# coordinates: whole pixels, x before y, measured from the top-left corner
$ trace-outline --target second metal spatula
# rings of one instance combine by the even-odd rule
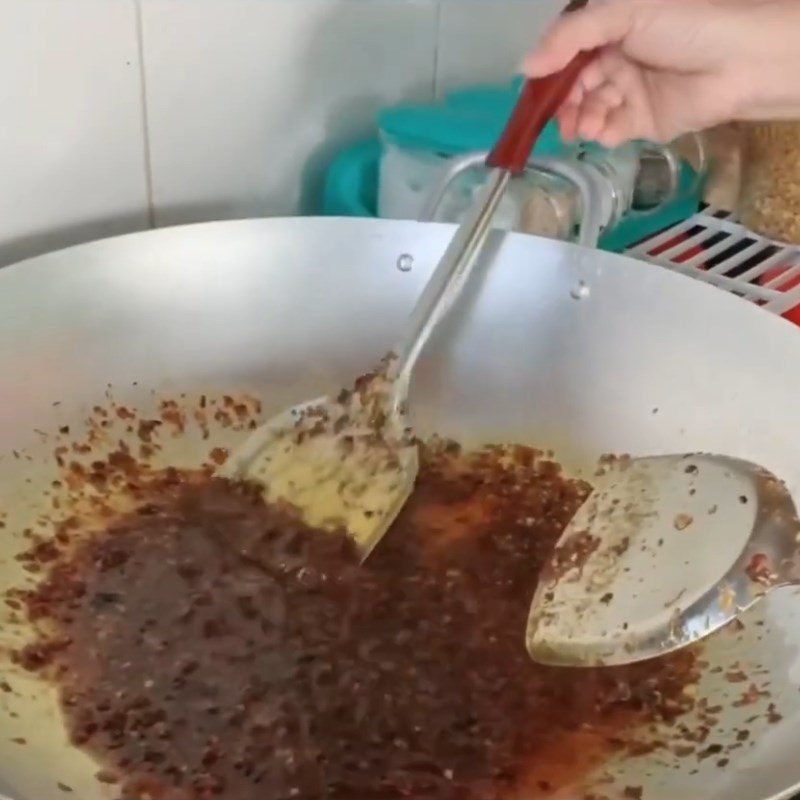
[[[593,480],[594,490],[563,534],[539,584],[529,615],[527,645],[533,659],[545,663],[578,666],[614,665],[640,661],[684,647],[718,630],[775,588],[800,582],[800,560],[797,548],[800,528],[791,494],[775,476],[751,462],[722,456],[697,454],[607,460]]]

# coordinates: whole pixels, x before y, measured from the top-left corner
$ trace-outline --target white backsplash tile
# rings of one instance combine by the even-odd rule
[[[148,217],[135,8],[132,0],[0,0],[0,107],[3,119],[0,125],[0,264],[80,241],[147,226]]]
[[[297,213],[311,209],[319,191],[321,174],[330,157],[344,145],[371,132],[376,108],[406,97],[432,97],[438,6],[429,0],[165,0],[142,0],[147,107],[156,223],[160,225],[203,219]]]
[[[0,0],[0,75],[0,101],[5,122],[0,127],[0,264],[83,240],[146,227],[152,218],[159,225],[206,219],[306,212],[315,209],[325,165],[344,145],[373,132],[376,109],[405,98],[426,99],[447,87],[506,78],[564,0],[203,0],[139,0],[144,67],[139,63],[136,0]]]
[[[441,11],[438,46],[436,91],[438,95],[452,88],[472,83],[503,81],[513,75],[525,54],[534,44],[565,3],[565,0],[441,0]]]

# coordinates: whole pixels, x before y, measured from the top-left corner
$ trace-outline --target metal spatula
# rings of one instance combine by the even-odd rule
[[[776,587],[800,583],[799,524],[791,494],[773,474],[747,461],[715,455],[673,455],[635,459],[621,458],[604,464],[594,482],[595,488],[563,534],[535,594],[528,622],[527,645],[533,660],[553,664],[583,666],[624,664],[662,655],[696,641],[721,628]]]
[[[402,340],[376,373],[359,378],[353,391],[342,391],[337,398],[323,397],[287,409],[254,432],[239,450],[233,453],[219,473],[226,478],[256,480],[264,485],[267,499],[272,502],[284,501],[297,508],[308,525],[331,529],[341,528],[353,537],[364,559],[371,552],[391,524],[413,488],[418,468],[417,447],[406,424],[405,414],[412,371],[420,353],[437,324],[460,295],[489,230],[491,221],[508,179],[490,181],[468,218],[460,225],[411,314]]]
[[[231,478],[261,481],[269,501],[286,501],[298,509],[306,522],[317,527],[345,529],[355,540],[364,559],[376,546],[405,502],[417,476],[417,451],[404,417],[412,371],[420,353],[436,325],[459,297],[490,229],[492,219],[511,176],[523,172],[539,134],[565,98],[592,53],[581,53],[560,73],[526,82],[505,131],[487,160],[491,173],[473,208],[458,229],[416,305],[400,343],[378,373],[360,380],[353,392],[344,392],[337,398],[319,398],[284,411],[255,432],[238,452],[234,453],[219,474]],[[570,8],[580,7],[584,0],[575,0]]]

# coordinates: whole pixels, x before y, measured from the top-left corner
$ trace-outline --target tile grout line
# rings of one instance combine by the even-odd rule
[[[440,37],[442,25],[443,9],[443,4],[444,0],[437,0],[436,12],[434,28],[435,37],[432,68],[433,73],[432,78],[432,100],[436,100],[437,96],[439,76],[439,59]]]
[[[141,0],[133,0],[135,12],[135,25],[138,53],[140,81],[140,101],[142,121],[143,145],[143,157],[145,176],[145,181],[148,209],[148,224],[149,228],[155,228],[155,214],[150,136],[145,61],[143,26]]]

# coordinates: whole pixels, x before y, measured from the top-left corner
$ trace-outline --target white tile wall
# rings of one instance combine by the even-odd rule
[[[535,43],[558,12],[566,3],[561,0],[441,0],[441,8],[436,87],[437,95],[455,87],[475,82],[504,80],[518,69],[523,56]]]
[[[342,145],[371,132],[376,108],[403,98],[428,98],[447,86],[505,78],[563,0],[68,0],[0,0],[0,265],[50,248],[146,226],[224,217],[298,213],[312,210],[323,168]]]
[[[0,264],[45,250],[112,233],[145,227],[148,222],[144,164],[142,110],[134,5],[132,0],[0,0],[0,249]]]
[[[436,5],[426,0],[299,0],[293,2],[245,0],[143,0],[144,50],[156,220],[158,225],[199,219],[284,214],[311,209],[321,170],[333,151],[371,131],[375,112],[382,104],[403,98],[431,96],[435,46]]]

